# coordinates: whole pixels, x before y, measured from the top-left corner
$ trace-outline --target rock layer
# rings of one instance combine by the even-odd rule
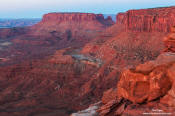
[[[47,13],[49,14],[45,14],[43,17],[42,22],[54,21],[54,22],[69,21],[94,21],[98,20],[101,21],[105,20],[103,15],[101,14],[85,13]]]
[[[171,52],[175,52],[175,27],[172,27],[171,29],[171,33],[166,37],[164,38],[164,42],[166,49],[163,51],[168,52],[170,51]]]
[[[118,24],[124,24],[126,32],[128,30],[130,30],[138,32],[170,32],[170,28],[175,25],[175,7],[163,7],[161,8],[144,9],[138,10],[130,10],[125,13],[119,13],[116,18]]]

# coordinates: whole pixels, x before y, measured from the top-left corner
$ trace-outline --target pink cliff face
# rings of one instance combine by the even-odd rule
[[[75,21],[79,22],[84,21],[94,21],[98,20],[100,21],[105,20],[103,15],[101,14],[85,13],[47,13],[49,14],[45,14],[43,17],[42,22],[52,21],[56,22],[69,21]]]
[[[175,52],[175,27],[172,27],[171,29],[171,33],[166,37],[165,37],[163,41],[164,41],[164,43],[165,47],[166,47],[164,51],[167,52]]]
[[[160,8],[148,9],[134,10],[130,10],[125,13],[119,13],[116,18],[118,24],[124,24],[126,30],[130,30],[138,32],[170,32],[170,27],[174,25],[175,25],[175,7],[169,7],[165,8]]]
[[[87,20],[85,21],[91,21],[96,19],[96,16],[93,14],[78,13],[51,13],[47,14],[43,16],[43,21],[42,19],[43,22],[48,21],[57,21],[55,22],[60,21],[78,21],[85,20],[83,21]]]

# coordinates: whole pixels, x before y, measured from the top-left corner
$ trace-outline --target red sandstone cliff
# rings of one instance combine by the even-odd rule
[[[47,13],[49,14],[45,14],[43,17],[42,22],[52,21],[56,22],[67,21],[80,21],[78,22],[83,21],[92,21],[101,20],[105,20],[103,15],[101,14],[85,13]]]
[[[175,25],[175,7],[167,7],[163,8],[156,8],[148,9],[134,10],[130,10],[125,13],[119,13],[116,18],[117,22],[117,24],[124,24],[125,28],[125,30],[130,30],[138,32],[170,32],[170,27],[174,25]]]
[[[45,31],[59,31],[63,31],[63,32],[69,29],[69,30],[73,31],[74,34],[76,30],[77,31],[84,31],[85,34],[85,31],[89,32],[93,31],[98,32],[96,31],[101,31],[105,28],[110,26],[114,24],[114,23],[110,17],[109,17],[106,19],[103,18],[105,17],[101,14],[85,13],[49,13],[44,15],[42,21],[34,26],[32,27],[37,29],[37,31],[43,31],[45,28]],[[47,27],[47,30],[46,29]]]
[[[173,41],[175,37],[173,36],[175,32],[174,31],[174,27],[170,29],[172,33],[168,35],[164,41],[166,47],[166,51],[168,48],[168,52],[160,54],[157,59],[152,61],[147,62],[139,65],[134,68],[129,69],[122,72],[121,76],[116,89],[111,89],[105,92],[103,96],[102,101],[104,105],[98,110],[100,112],[100,116],[119,116],[117,115],[126,116],[128,115],[133,116],[138,116],[147,114],[152,115],[158,114],[159,115],[175,115],[175,108],[174,110],[175,102],[175,78],[174,80],[175,72],[175,59],[174,48],[175,42]]]

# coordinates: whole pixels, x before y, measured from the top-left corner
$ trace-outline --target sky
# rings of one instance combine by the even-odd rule
[[[0,18],[40,18],[45,14],[51,12],[78,12],[93,13],[112,14],[116,14],[119,12],[124,12],[130,9],[136,9],[151,8],[158,7],[175,6],[175,0],[0,0]]]

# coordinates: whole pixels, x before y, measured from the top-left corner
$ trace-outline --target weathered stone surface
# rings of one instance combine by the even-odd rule
[[[96,19],[100,20],[104,20],[104,16],[101,14],[96,14],[98,15],[91,13],[75,13],[71,12],[73,13],[69,12],[71,13],[49,13],[44,15],[43,17],[43,21],[55,21],[53,22],[62,21],[87,21],[98,20]]]
[[[171,82],[173,83],[170,90],[168,92],[166,96],[165,96],[161,99],[161,103],[166,104],[169,106],[174,107],[175,107],[175,62],[172,66],[172,67],[169,68],[167,72],[167,74],[170,78]]]
[[[163,53],[155,60],[147,62],[143,64],[139,65],[135,68],[127,70],[124,71],[121,76],[117,86],[117,94],[114,100],[108,102],[108,103],[104,102],[104,104],[99,110],[101,116],[107,116],[120,115],[125,116],[132,115],[130,116],[151,115],[157,114],[164,115],[175,115],[174,109],[175,105],[175,54],[170,52],[166,53]],[[117,98],[120,98],[119,97],[123,99],[122,101],[118,102],[117,103]],[[129,100],[130,102],[126,101]]]
[[[119,97],[115,99],[110,101],[109,102],[105,104],[96,111],[98,111],[100,116],[104,116],[110,113],[112,109],[115,109],[116,107],[120,107],[121,101],[122,103],[122,98]]]
[[[108,90],[103,93],[102,102],[104,104],[105,104],[114,99],[116,99],[117,93],[117,89],[114,89],[112,88]]]
[[[118,86],[118,94],[127,99],[128,99],[134,103],[139,103],[148,102],[157,99],[162,96],[166,95],[167,93],[171,88],[173,83],[172,82],[170,76],[167,75],[167,71],[170,64],[171,66],[172,59],[174,59],[174,57],[173,55],[165,57],[165,56],[169,53],[165,53],[166,55],[163,55],[163,54],[154,61],[150,62],[152,63],[151,66],[152,66],[149,71],[148,69],[146,71],[139,68],[144,67],[149,68],[147,66],[147,64],[150,65],[149,63],[142,64],[142,65],[137,67],[136,70],[133,69],[125,71],[122,74],[119,82],[117,88]],[[164,60],[159,58],[161,58],[164,56]]]
[[[168,36],[164,38],[164,43],[165,47],[166,47],[164,51],[167,52],[175,52],[175,26],[171,28],[171,32]]]
[[[138,32],[170,32],[170,27],[174,26],[175,24],[175,7],[165,7],[163,8],[158,8],[148,9],[134,10],[130,10],[125,13],[119,13],[117,16],[117,23],[122,24],[124,24],[126,30],[130,30]]]

